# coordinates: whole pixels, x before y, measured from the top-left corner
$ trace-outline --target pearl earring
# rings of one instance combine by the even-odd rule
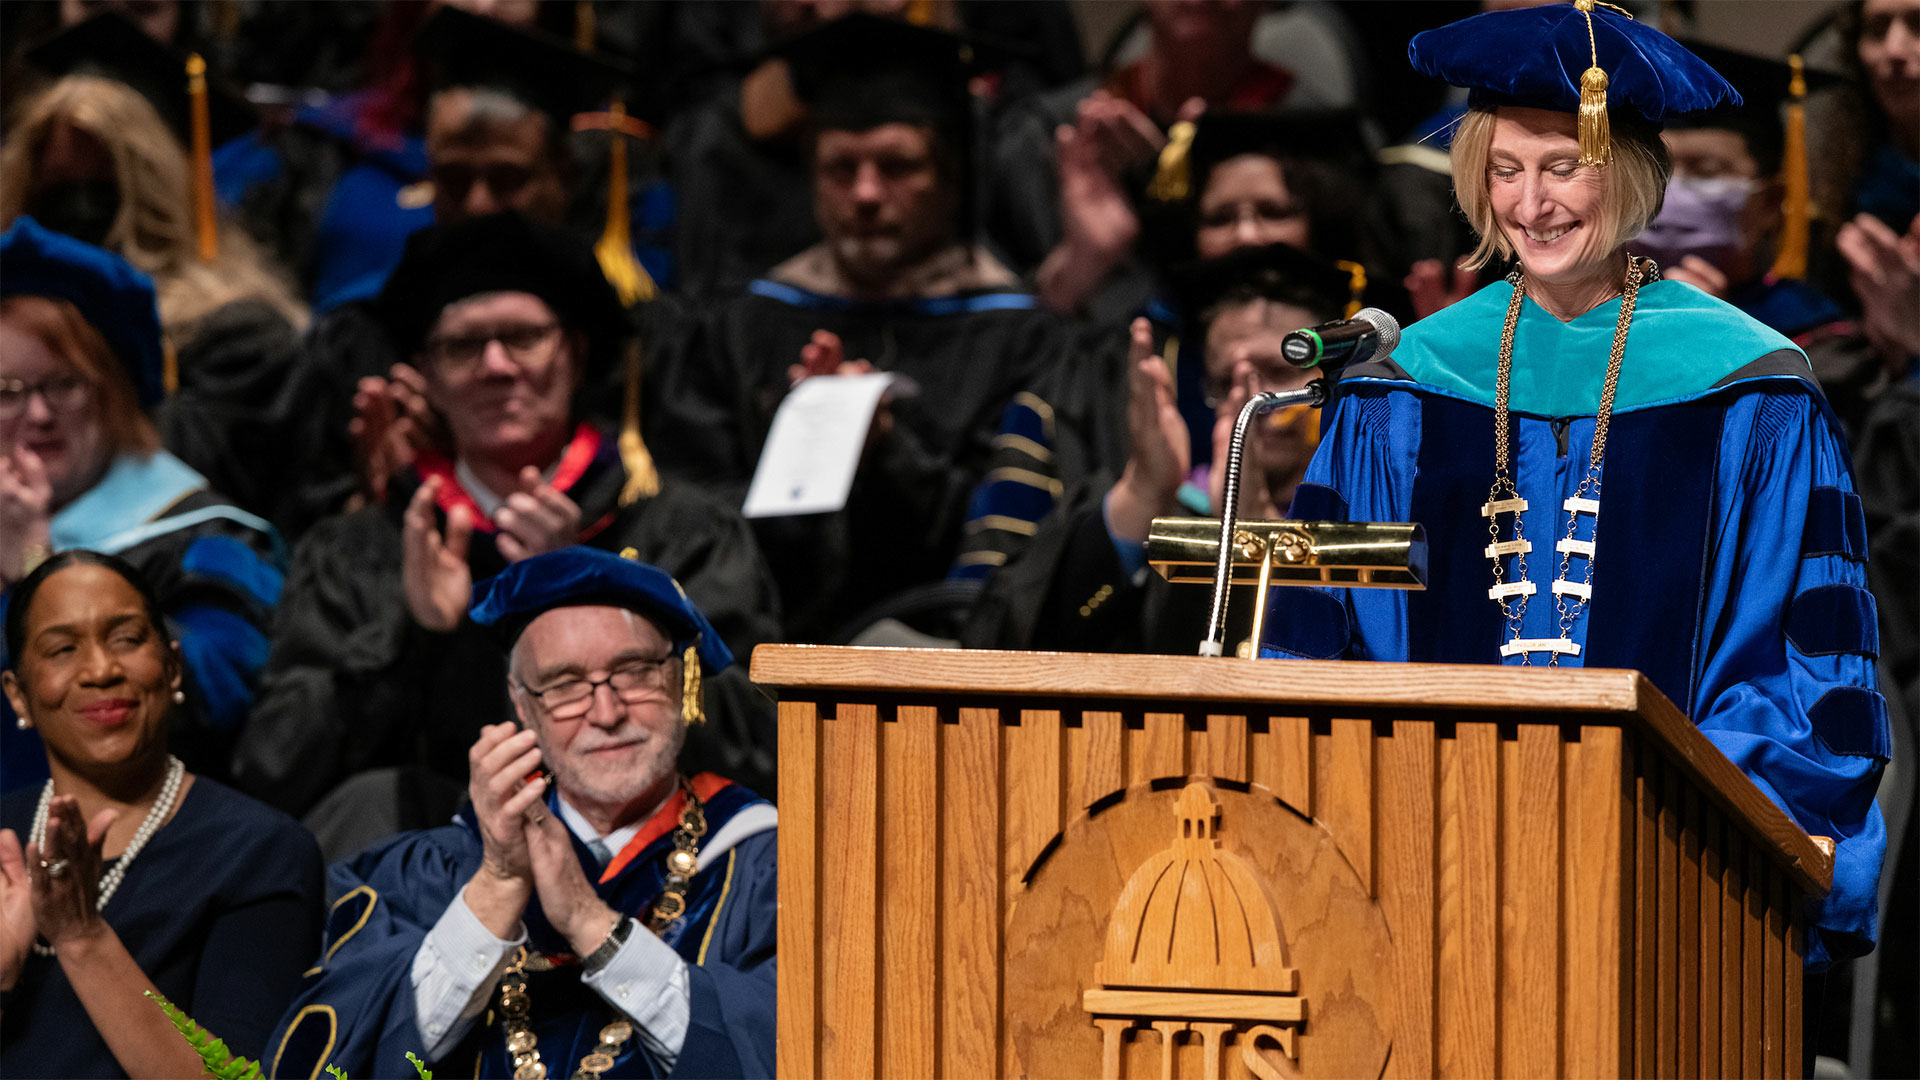
[[[177,705],[186,703],[186,696],[183,690],[176,689],[172,694],[172,702]]]
[[[30,730],[32,727],[32,723],[25,715],[17,716],[16,723],[18,730]]]

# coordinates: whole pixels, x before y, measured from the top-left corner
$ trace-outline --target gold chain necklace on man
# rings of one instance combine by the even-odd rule
[[[1555,547],[1561,557],[1554,585],[1559,637],[1529,639],[1520,637],[1529,597],[1537,590],[1527,575],[1526,556],[1533,548],[1522,531],[1522,516],[1528,505],[1515,485],[1510,458],[1509,399],[1513,346],[1525,290],[1524,272],[1517,266],[1508,278],[1513,290],[1503,329],[1498,361],[1495,409],[1495,479],[1481,512],[1488,520],[1490,542],[1484,554],[1493,561],[1493,585],[1487,595],[1501,606],[1507,627],[1507,639],[1500,649],[1502,657],[1520,655],[1522,666],[1531,666],[1531,653],[1548,652],[1548,667],[1556,666],[1560,654],[1579,656],[1580,646],[1572,640],[1573,629],[1583,609],[1591,602],[1596,533],[1583,540],[1578,538],[1580,514],[1590,515],[1596,532],[1605,447],[1625,345],[1641,283],[1659,272],[1653,261],[1629,257],[1627,274],[1587,468],[1575,494],[1562,503],[1567,516],[1566,532]],[[1501,541],[1500,514],[1513,515],[1512,539]],[[1578,555],[1585,569],[1580,581],[1570,579],[1571,560]],[[1506,581],[1506,558],[1514,557],[1514,581]]]
[[[530,1026],[530,1001],[526,973],[552,970],[554,962],[521,946],[503,972],[499,988],[498,1009],[515,1080],[546,1080],[548,1073],[537,1048],[537,1039]],[[703,806],[688,780],[679,780],[685,800],[673,838],[674,850],[667,855],[667,882],[645,920],[648,929],[659,936],[683,915],[687,907],[685,894],[698,862],[698,842],[707,830]],[[611,1067],[635,1029],[625,1020],[616,1020],[601,1029],[596,1049],[583,1056],[572,1080],[596,1080]]]

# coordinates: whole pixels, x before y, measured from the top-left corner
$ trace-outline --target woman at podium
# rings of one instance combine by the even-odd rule
[[[1812,915],[1807,957],[1813,967],[1870,949],[1885,829],[1873,796],[1890,744],[1885,699],[1875,690],[1876,613],[1864,581],[1865,527],[1845,445],[1803,353],[1785,337],[1687,284],[1662,280],[1657,265],[1624,249],[1658,211],[1672,167],[1658,133],[1663,118],[1739,102],[1727,80],[1666,36],[1601,3],[1580,2],[1479,15],[1415,37],[1408,52],[1416,69],[1470,90],[1470,109],[1454,134],[1450,159],[1458,202],[1480,238],[1468,265],[1512,261],[1506,278],[1408,328],[1394,356],[1346,370],[1325,419],[1325,437],[1292,508],[1294,519],[1422,522],[1431,544],[1427,591],[1278,589],[1262,645],[1267,656],[1638,668],[1689,714],[1707,737],[1808,831],[1837,841],[1833,890]]]

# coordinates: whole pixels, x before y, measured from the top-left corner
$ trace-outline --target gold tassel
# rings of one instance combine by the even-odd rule
[[[1608,83],[1606,73],[1596,66],[1588,68],[1583,74],[1577,128],[1581,155],[1579,163],[1584,166],[1603,167],[1611,163],[1610,127],[1607,112],[1606,92]]]
[[[636,340],[628,342],[625,360],[623,412],[617,447],[626,476],[617,504],[624,507],[643,497],[658,495],[661,483],[656,464],[642,438],[640,430],[640,398],[643,367],[640,342]]]
[[[683,652],[683,723],[690,725],[703,723],[706,719],[702,703],[700,660],[696,648],[690,644]]]
[[[1591,65],[1582,75],[1577,121],[1578,140],[1581,154],[1579,164],[1590,167],[1603,167],[1611,163],[1610,126],[1607,114],[1607,99],[1608,77],[1598,64],[1592,14],[1595,0],[1575,0],[1575,5],[1585,16],[1589,33]]]
[[[202,263],[212,263],[217,259],[218,249],[215,214],[210,121],[205,61],[196,53],[189,56],[186,67],[191,108],[191,127],[193,162],[193,187],[198,239],[198,257]]]
[[[1363,296],[1368,284],[1365,267],[1356,261],[1337,260],[1335,264],[1349,275],[1349,299],[1342,318],[1352,319],[1363,307]]]
[[[177,353],[171,338],[163,336],[162,377],[163,390],[168,394],[175,392],[179,384],[179,370]]]
[[[597,40],[597,19],[592,0],[576,0],[574,25],[575,35],[574,45],[578,52],[589,54],[594,53]]]
[[[609,111],[609,127],[610,147],[607,216],[602,235],[595,246],[596,258],[609,282],[614,286],[623,304],[628,305],[653,298],[657,291],[655,284],[632,254],[627,199],[627,149],[623,132],[626,116],[623,102],[615,101]]]
[[[1170,202],[1187,198],[1191,190],[1190,150],[1197,130],[1193,121],[1179,121],[1168,129],[1168,140],[1160,155],[1156,173],[1148,189],[1149,196],[1157,201]]]
[[[1776,279],[1803,279],[1806,275],[1809,249],[1811,207],[1805,124],[1805,104],[1806,87],[1803,59],[1798,53],[1788,57],[1791,75],[1785,122],[1785,135],[1781,168],[1785,191],[1782,209],[1783,226],[1772,274]]]

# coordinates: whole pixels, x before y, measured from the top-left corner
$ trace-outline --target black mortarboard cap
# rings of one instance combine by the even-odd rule
[[[1348,304],[1353,278],[1348,270],[1287,244],[1273,244],[1260,247],[1237,249],[1219,257],[1190,263],[1176,270],[1173,287],[1191,326],[1201,326],[1207,313],[1225,301],[1261,298],[1298,305],[1339,315]]]
[[[1680,115],[1669,119],[1669,128],[1726,128],[1741,133],[1764,174],[1778,171],[1781,165],[1784,129],[1782,111],[1790,96],[1792,70],[1787,62],[1718,47],[1697,41],[1683,40],[1682,45],[1721,74],[1739,93],[1742,104]],[[1844,75],[1808,67],[1803,69],[1806,91],[1811,94],[1844,82]]]
[[[561,230],[536,223],[512,211],[439,224],[417,231],[408,237],[403,255],[376,301],[377,312],[397,346],[408,354],[418,349],[446,306],[472,296],[495,292],[524,292],[540,297],[555,313],[564,327],[588,334],[590,374],[615,360],[630,328],[623,305],[603,274],[589,242]]]
[[[492,89],[550,115],[556,123],[556,130],[566,130],[572,115],[600,107],[617,92],[630,94],[634,81],[632,70],[602,55],[581,52],[570,42],[544,31],[525,29],[449,6],[440,8],[421,29],[415,51],[428,63],[430,83],[436,89],[463,87]],[[645,102],[626,101],[628,112],[654,123],[660,118],[648,114]]]
[[[968,81],[983,70],[982,50],[978,40],[947,31],[857,12],[835,20],[784,43],[774,50],[790,62],[795,91],[808,105],[816,127],[863,130],[889,123],[906,123],[933,127],[950,134],[969,132],[972,105]]]
[[[122,16],[109,10],[65,29],[30,48],[27,60],[51,76],[92,75],[126,84],[151,103],[183,144],[191,146],[191,108],[188,93],[187,56],[152,39]],[[210,130],[214,146],[243,134],[257,126],[257,115],[244,96],[211,75],[207,77]]]
[[[1203,114],[1197,122],[1190,158],[1196,196],[1213,166],[1244,154],[1257,154],[1279,158],[1298,157],[1322,159],[1366,172],[1372,161],[1362,130],[1362,118],[1351,109],[1316,109],[1279,112],[1228,112]]]

